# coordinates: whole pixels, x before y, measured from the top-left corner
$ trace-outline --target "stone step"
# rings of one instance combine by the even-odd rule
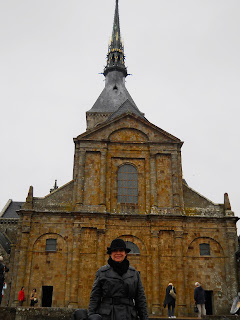
[[[20,307],[0,307],[0,320],[71,320],[74,309],[66,308],[46,308],[40,307],[42,308]],[[229,315],[207,316],[204,317],[204,320],[240,320],[240,316],[233,315]],[[149,314],[149,320],[169,320],[169,318],[165,316],[160,316],[152,314]],[[196,320],[198,317],[176,317],[175,320]]]

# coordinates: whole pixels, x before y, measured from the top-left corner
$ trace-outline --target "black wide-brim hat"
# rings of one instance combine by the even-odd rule
[[[112,251],[119,249],[121,249],[125,251],[127,253],[128,253],[132,250],[128,248],[127,249],[125,241],[121,239],[117,238],[119,239],[114,239],[111,243],[110,247],[107,247],[107,254],[109,254],[110,255]]]

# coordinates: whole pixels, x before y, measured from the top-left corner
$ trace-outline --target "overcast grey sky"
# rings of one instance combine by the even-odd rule
[[[240,217],[239,172],[240,144],[239,108],[240,104],[240,0],[119,0],[121,33],[125,44],[126,63],[131,76],[127,77],[126,86],[138,107],[152,123],[181,139],[184,143],[182,151],[183,175],[190,187],[216,203],[223,203],[224,192],[228,192],[233,211]],[[30,184],[34,186],[34,196],[46,196],[57,178],[59,187],[72,179],[72,173],[74,149],[73,138],[85,131],[85,112],[91,108],[104,87],[104,77],[100,74],[105,66],[108,43],[112,30],[115,0],[0,0],[0,98],[1,114],[0,137],[1,154],[0,161],[0,211],[9,199],[16,201],[25,201]]]

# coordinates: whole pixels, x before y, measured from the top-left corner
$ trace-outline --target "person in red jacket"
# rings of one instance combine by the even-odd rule
[[[25,299],[24,300],[25,296],[25,291],[24,293],[25,288],[23,286],[19,292],[19,299],[18,297],[19,302],[19,306],[22,306]]]

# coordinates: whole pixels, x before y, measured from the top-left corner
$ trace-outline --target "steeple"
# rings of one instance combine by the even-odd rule
[[[104,70],[105,82],[105,87],[91,109],[86,112],[87,130],[91,129],[101,123],[107,121],[111,115],[115,116],[125,111],[129,111],[135,113],[144,117],[144,114],[140,112],[125,86],[125,79],[128,74],[125,65],[124,47],[121,39],[119,17],[118,0],[116,0],[113,28],[111,40],[109,44],[107,58],[107,64]],[[124,105],[120,110],[118,109]],[[126,100],[128,103],[125,104]]]
[[[106,76],[107,75],[109,71],[117,70],[118,71],[122,71],[125,77],[127,76],[127,70],[125,66],[125,64],[124,47],[122,42],[120,30],[119,15],[118,0],[116,0],[115,13],[114,18],[112,35],[110,44],[109,45],[107,57],[107,64],[104,70],[104,75]]]

